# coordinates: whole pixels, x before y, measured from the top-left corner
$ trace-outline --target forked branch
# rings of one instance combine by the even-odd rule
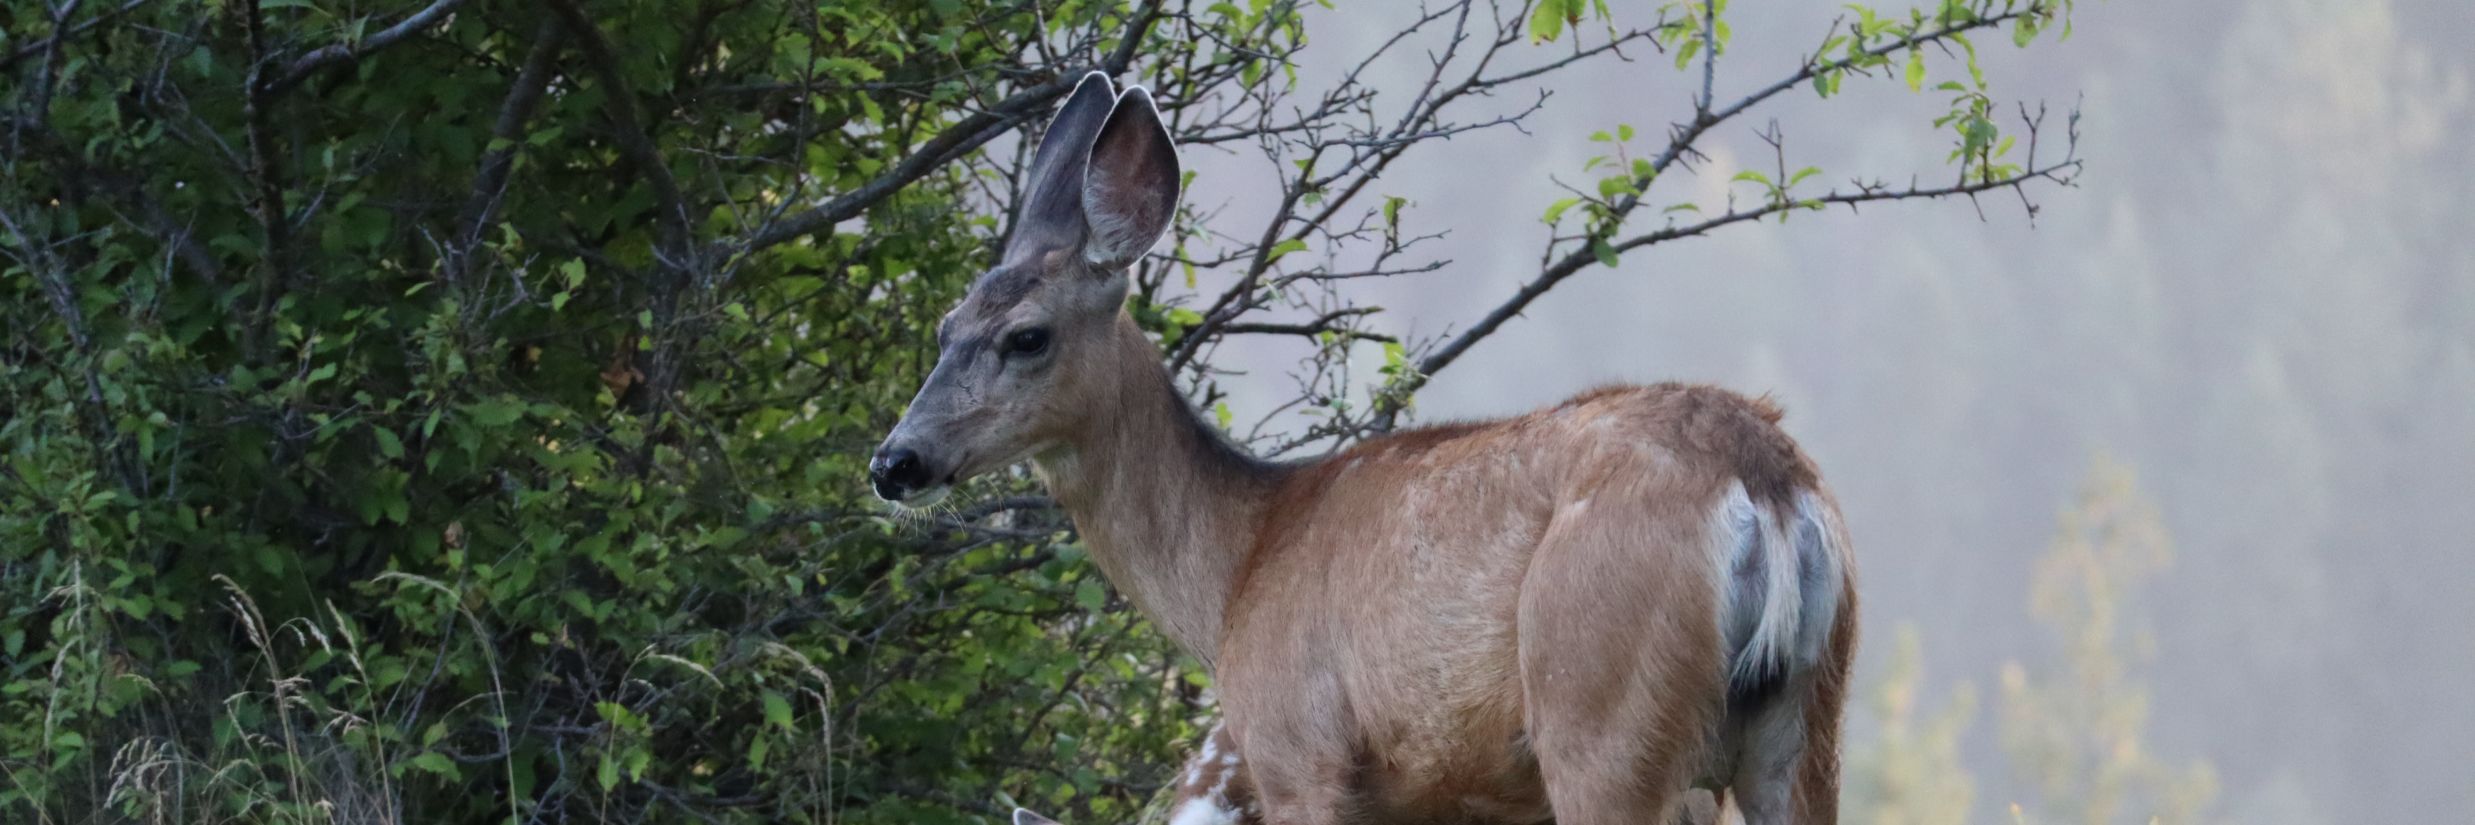
[[[1681,160],[1698,155],[1697,145],[1714,127],[1731,120],[1790,89],[1841,73],[1858,72],[1886,63],[1891,55],[1954,42],[1972,50],[1965,37],[1974,31],[2041,22],[2057,13],[2052,2],[2032,2],[1981,15],[1946,16],[1932,27],[1920,20],[1909,33],[1826,59],[1840,24],[1833,23],[1831,38],[1793,72],[1725,106],[1713,108],[1715,4],[1703,4],[1700,37],[1704,38],[1702,82],[1692,119],[1675,126],[1665,147],[1634,174],[1622,194],[1602,202],[1588,234],[1550,238],[1540,271],[1474,323],[1423,354],[1412,373],[1397,377],[1376,399],[1369,429],[1389,429],[1410,394],[1561,282],[1594,263],[1609,262],[1625,252],[1787,212],[1884,201],[1937,199],[2007,189],[2018,192],[2032,217],[2036,209],[2025,188],[2038,180],[2070,187],[2082,165],[2076,153],[2078,113],[2073,112],[2063,160],[2041,165],[2036,155],[2042,116],[2020,115],[2029,141],[2028,160],[2018,168],[1994,166],[1990,146],[1973,144],[1953,155],[1961,163],[1959,181],[1948,186],[1895,189],[1879,183],[1860,183],[1813,198],[1793,198],[1786,191],[1794,182],[1786,177],[1772,183],[1771,195],[1758,208],[1730,208],[1722,214],[1683,224],[1672,222],[1658,230],[1625,236],[1620,229],[1646,199],[1656,181]],[[1860,26],[1849,26],[1849,37],[1868,37]],[[1779,149],[1776,129],[1763,138]]]
[[[939,169],[1038,116],[1043,115],[1080,80],[1080,72],[1060,72],[1045,81],[1021,89],[993,105],[950,124],[880,174],[861,185],[804,210],[767,223],[746,238],[726,243],[722,251],[738,254],[752,253],[821,231],[856,217],[903,187]],[[1154,23],[1162,17],[1161,0],[1149,0],[1133,13],[1117,46],[1095,68],[1112,75],[1125,72]]]
[[[291,61],[281,73],[264,81],[264,93],[271,96],[283,94],[321,70],[338,65],[349,65],[372,53],[394,46],[447,19],[465,0],[437,0],[431,4],[389,27],[366,37],[352,41],[335,43],[315,49]]]
[[[1718,228],[1797,210],[1820,210],[1832,205],[1845,205],[1853,209],[1859,204],[1882,201],[1925,200],[1974,195],[2008,188],[2024,193],[2024,186],[2040,180],[2073,187],[2083,162],[2075,156],[2048,165],[2023,170],[2013,175],[1936,187],[1889,188],[1879,184],[1858,183],[1846,191],[1836,189],[1818,198],[1769,202],[1755,209],[1732,209],[1720,215],[1687,224],[1675,225],[1610,243],[1609,250],[1620,253],[1673,240],[1704,235]],[[1555,261],[1477,322],[1419,361],[1418,375],[1410,380],[1409,389],[1415,389],[1435,373],[1448,366],[1560,282],[1599,261],[1597,255],[1586,251]],[[2076,132],[2070,145],[2076,148]]]

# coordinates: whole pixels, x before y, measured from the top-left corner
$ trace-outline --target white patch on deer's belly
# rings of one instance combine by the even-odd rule
[[[1201,782],[1205,768],[1214,761],[1217,748],[1217,729],[1215,735],[1206,739],[1202,753],[1193,761],[1186,781],[1189,785]]]
[[[1180,805],[1173,811],[1168,825],[1234,825],[1239,821],[1240,813],[1226,804],[1224,800],[1213,798],[1192,798]]]

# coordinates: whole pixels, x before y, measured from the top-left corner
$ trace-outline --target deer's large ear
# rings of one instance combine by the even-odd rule
[[[1095,71],[1085,75],[1052,121],[1035,154],[1027,180],[1027,189],[1018,211],[1009,250],[1041,248],[1072,244],[1082,239],[1084,227],[1082,196],[1085,164],[1096,138],[1109,118],[1117,94],[1107,75]]]
[[[1087,261],[1112,274],[1142,256],[1166,231],[1176,210],[1181,172],[1173,142],[1147,90],[1133,87],[1120,96],[1091,149],[1081,191],[1082,207],[1089,231],[1083,251]]]
[[[1013,814],[1012,820],[1015,825],[1060,825],[1055,821],[1026,809],[1017,808]]]

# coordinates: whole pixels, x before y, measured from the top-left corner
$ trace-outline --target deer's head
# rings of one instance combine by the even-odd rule
[[[1137,87],[1118,94],[1105,74],[1086,75],[1057,115],[1034,156],[1022,203],[1000,262],[977,279],[962,302],[943,318],[938,330],[939,360],[901,419],[870,461],[870,480],[880,498],[911,506],[930,505],[961,480],[1006,467],[1063,442],[1091,404],[1115,397],[1115,334],[1128,288],[1126,268],[1150,248],[1168,227],[1177,204],[1180,174],[1175,148],[1149,93]]]

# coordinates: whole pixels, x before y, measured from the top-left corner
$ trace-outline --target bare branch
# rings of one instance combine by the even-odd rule
[[[1326,312],[1311,320],[1301,323],[1272,323],[1238,322],[1225,325],[1219,329],[1224,334],[1279,334],[1313,338],[1329,334],[1352,340],[1387,342],[1397,342],[1397,337],[1354,329],[1342,322],[1381,312],[1380,307],[1346,307]]]
[[[128,0],[121,5],[69,26],[64,30],[56,27],[51,35],[25,44],[0,57],[0,71],[6,71],[25,58],[47,53],[68,37],[74,37],[146,4],[152,0]]]
[[[67,332],[78,360],[85,393],[80,403],[93,436],[90,440],[98,465],[111,467],[127,491],[140,496],[146,492],[139,475],[132,467],[123,448],[118,447],[110,412],[96,368],[96,356],[88,322],[78,299],[67,268],[45,239],[29,234],[6,208],[0,208],[0,231],[16,238],[20,252],[13,254],[36,279]]]
[[[1611,243],[1612,250],[1619,253],[1667,241],[1702,235],[1715,229],[1797,209],[1817,209],[1832,205],[1856,206],[1867,202],[1930,199],[1973,195],[1992,190],[2021,187],[2034,180],[2045,180],[2066,186],[2072,185],[2083,163],[2074,156],[2051,165],[2023,170],[2012,176],[1959,183],[1944,187],[1892,189],[1875,184],[1858,186],[1853,192],[1834,191],[1819,198],[1774,200],[1754,209],[1734,210],[1696,223],[1669,227]],[[1494,308],[1478,322],[1420,361],[1418,384],[1464,355],[1471,346],[1488,336],[1559,282],[1598,260],[1595,251],[1584,249],[1547,267],[1504,302]]]
[[[271,63],[259,0],[250,0],[240,10],[253,63],[244,83],[244,119],[249,158],[248,177],[253,184],[254,211],[264,237],[265,259],[257,285],[259,304],[255,328],[262,331],[272,327],[264,322],[280,291],[276,287],[289,282],[291,275],[290,215],[286,209],[284,175],[271,124],[273,98],[264,92],[263,74]]]
[[[493,130],[493,141],[501,146],[486,153],[480,164],[467,205],[459,221],[458,236],[450,251],[456,257],[446,271],[459,274],[471,251],[479,242],[503,198],[508,175],[512,169],[520,138],[553,73],[554,63],[564,41],[564,25],[555,17],[547,17],[539,23],[532,46],[499,111]]]
[[[1238,318],[1263,306],[1260,291],[1298,280],[1289,276],[1267,283],[1265,276],[1279,256],[1273,250],[1300,245],[1316,235],[1336,242],[1351,233],[1334,233],[1331,222],[1345,210],[1358,208],[1357,199],[1392,165],[1418,144],[1499,125],[1519,129],[1522,120],[1542,107],[1548,96],[1544,89],[1530,105],[1514,113],[1472,123],[1454,123],[1447,119],[1456,104],[1487,96],[1507,85],[1549,74],[1607,54],[1623,59],[1623,47],[1634,42],[1652,42],[1656,27],[1610,33],[1609,40],[1521,70],[1497,73],[1490,70],[1504,50],[1526,39],[1519,20],[1495,19],[1493,32],[1474,32],[1470,21],[1479,4],[1464,0],[1422,14],[1379,46],[1378,55],[1424,27],[1449,18],[1453,22],[1439,52],[1428,55],[1428,73],[1398,120],[1382,127],[1339,136],[1324,136],[1347,114],[1371,115],[1372,91],[1359,86],[1358,74],[1373,62],[1373,55],[1362,61],[1324,94],[1320,106],[1295,116],[1295,127],[1272,123],[1268,110],[1255,128],[1210,135],[1225,140],[1230,134],[1259,136],[1276,163],[1281,159],[1276,137],[1297,131],[1305,164],[1283,182],[1283,196],[1260,235],[1229,260],[1247,261],[1232,284],[1203,309],[1204,320],[1169,353],[1172,371],[1183,371]],[[1337,162],[1327,162],[1328,154],[1342,156]],[[1385,273],[1379,264],[1369,274]],[[1382,255],[1400,251],[1390,247]]]
[[[575,0],[550,0],[550,4],[576,38],[589,67],[605,89],[606,111],[613,122],[613,138],[624,155],[653,190],[665,266],[681,272],[689,265],[689,211],[669,166],[643,126],[636,101],[624,81],[613,45]]]
[[[1761,103],[1824,72],[1847,69],[1859,62],[2042,13],[2045,5],[2033,3],[2024,7],[1917,32],[1836,60],[1809,58],[1794,72],[1720,109],[1708,109],[1706,95],[1691,122],[1678,125],[1664,150],[1651,163],[1647,174],[1635,177],[1635,194],[1624,195],[1608,207],[1606,226],[1619,226],[1640,205],[1658,176],[1694,151],[1695,143],[1713,127],[1735,117]],[[1422,359],[1409,389],[1423,384],[1559,282],[1598,260],[1599,252],[1589,243],[1581,243],[1543,267],[1539,274],[1473,325]],[[2026,169],[2014,177],[1935,189],[1887,190],[1869,187],[1848,195],[1835,192],[1819,201],[1851,205],[1869,201],[1963,196],[2044,179],[2068,183],[2068,174],[2080,168],[2076,158],[2047,167]],[[1611,244],[1618,252],[1675,238],[1697,235],[1719,227],[1801,206],[1794,201],[1775,201],[1753,211],[1734,211],[1688,227],[1673,227]],[[1705,79],[1715,71],[1705,66]]]
[[[402,42],[444,20],[467,0],[437,0],[430,5],[416,12],[396,24],[358,41],[332,44],[318,48],[290,62],[281,74],[265,82],[264,91],[269,96],[281,95],[319,71],[333,66],[350,65],[371,54]]]
[[[1050,103],[1070,91],[1080,79],[1080,73],[1065,72],[1037,85],[1020,90],[985,111],[969,115],[942,130],[874,179],[819,205],[770,224],[724,251],[742,254],[755,252],[824,230],[855,217],[898,190],[1045,111]],[[1117,49],[1103,60],[1097,70],[1112,75],[1123,74],[1153,23],[1161,17],[1160,0],[1154,0],[1135,13]]]
[[[1704,0],[1702,41],[1704,53],[1702,87],[1697,106],[1697,115],[1707,117],[1714,102],[1715,64],[1719,51],[1716,35],[1717,14],[1714,0]]]
[[[42,60],[39,65],[31,99],[27,105],[27,117],[39,123],[47,119],[50,101],[62,64],[62,39],[55,37],[47,40]],[[64,0],[49,11],[54,32],[60,31],[79,6],[79,0]],[[13,129],[11,139],[12,149],[21,141],[17,131]]]

